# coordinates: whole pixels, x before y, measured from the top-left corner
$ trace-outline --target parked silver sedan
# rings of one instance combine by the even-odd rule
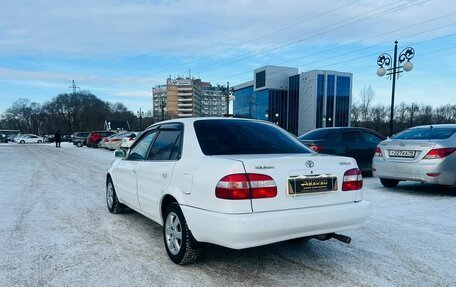
[[[413,181],[451,186],[456,186],[456,124],[440,124],[434,125],[418,126],[404,131],[391,138],[380,143],[377,148],[373,160],[373,175],[380,178],[382,184],[387,187],[394,187],[401,181]]]

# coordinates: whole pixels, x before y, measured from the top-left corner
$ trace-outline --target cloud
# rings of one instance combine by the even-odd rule
[[[334,0],[320,1],[285,0],[281,1],[266,0],[262,1],[233,0],[227,1],[208,0],[194,1],[187,0],[167,1],[127,1],[113,0],[91,1],[87,0],[70,2],[53,0],[23,1],[3,2],[0,14],[0,55],[22,54],[33,55],[60,55],[109,57],[111,55],[134,54],[175,55],[186,57],[208,55],[215,57],[225,57],[241,51],[262,52],[266,48],[300,37],[305,38],[314,35],[311,39],[299,43],[299,45],[319,45],[345,42],[382,32],[386,29],[415,23],[420,20],[447,13],[447,7],[452,7],[453,0],[440,0],[438,6],[425,0],[411,1],[349,1],[343,2]],[[355,20],[361,20],[340,29],[329,31],[333,28]],[[260,36],[281,29],[281,32],[252,41]],[[324,14],[340,6],[344,8]],[[238,47],[230,51],[225,48]],[[326,31],[322,36],[314,36]]]
[[[152,95],[150,91],[149,92],[147,91],[138,90],[136,91],[131,91],[115,92],[114,91],[113,96],[122,97],[147,97],[152,98]]]

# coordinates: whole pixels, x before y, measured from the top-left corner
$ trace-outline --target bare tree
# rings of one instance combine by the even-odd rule
[[[367,86],[369,87],[363,87],[360,92],[359,96],[360,102],[360,111],[361,121],[363,122],[367,122],[369,118],[369,115],[370,107],[375,97],[375,92],[371,86]]]

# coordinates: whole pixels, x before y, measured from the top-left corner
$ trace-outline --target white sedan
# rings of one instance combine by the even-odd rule
[[[15,139],[15,142],[18,143],[22,144],[27,143],[41,143],[43,142],[43,138],[36,135],[31,134],[29,135],[25,135],[21,137]]]
[[[137,137],[142,133],[140,132],[133,132],[122,138],[122,141],[120,147],[121,148],[129,149],[132,145]]]
[[[186,264],[195,261],[203,243],[210,243],[236,249],[248,248],[286,240],[312,236],[323,240],[334,238],[349,243],[350,238],[335,233],[360,227],[370,214],[370,203],[362,198],[362,177],[355,160],[351,158],[318,154],[308,149],[286,131],[269,122],[241,119],[213,118],[192,118],[167,121],[152,125],[142,133],[128,152],[122,149],[115,152],[116,156],[122,158],[115,160],[108,172],[106,182],[106,199],[110,213],[119,213],[127,206],[162,225],[165,248],[171,260],[178,264]]]

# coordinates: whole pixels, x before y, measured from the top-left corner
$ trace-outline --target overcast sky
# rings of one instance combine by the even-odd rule
[[[16,1],[3,1],[0,13],[0,113],[5,111],[15,99],[26,98],[42,103],[61,93],[68,92],[72,79],[82,89],[91,91],[104,100],[122,102],[132,110],[151,110],[151,87],[164,83],[169,75],[191,75],[216,84],[224,84],[228,81],[233,85],[252,79],[253,69],[267,64],[298,67],[301,72],[314,69],[330,69],[354,73],[353,96],[357,97],[361,88],[371,85],[376,93],[376,102],[388,104],[391,96],[391,81],[376,76],[377,56],[384,52],[393,53],[394,40],[399,40],[399,52],[407,46],[415,47],[414,69],[399,79],[396,92],[397,102],[434,104],[432,105],[456,104],[456,5],[454,0],[387,0],[328,0],[322,1],[304,0],[152,1],[123,1],[119,0],[83,1]]]

